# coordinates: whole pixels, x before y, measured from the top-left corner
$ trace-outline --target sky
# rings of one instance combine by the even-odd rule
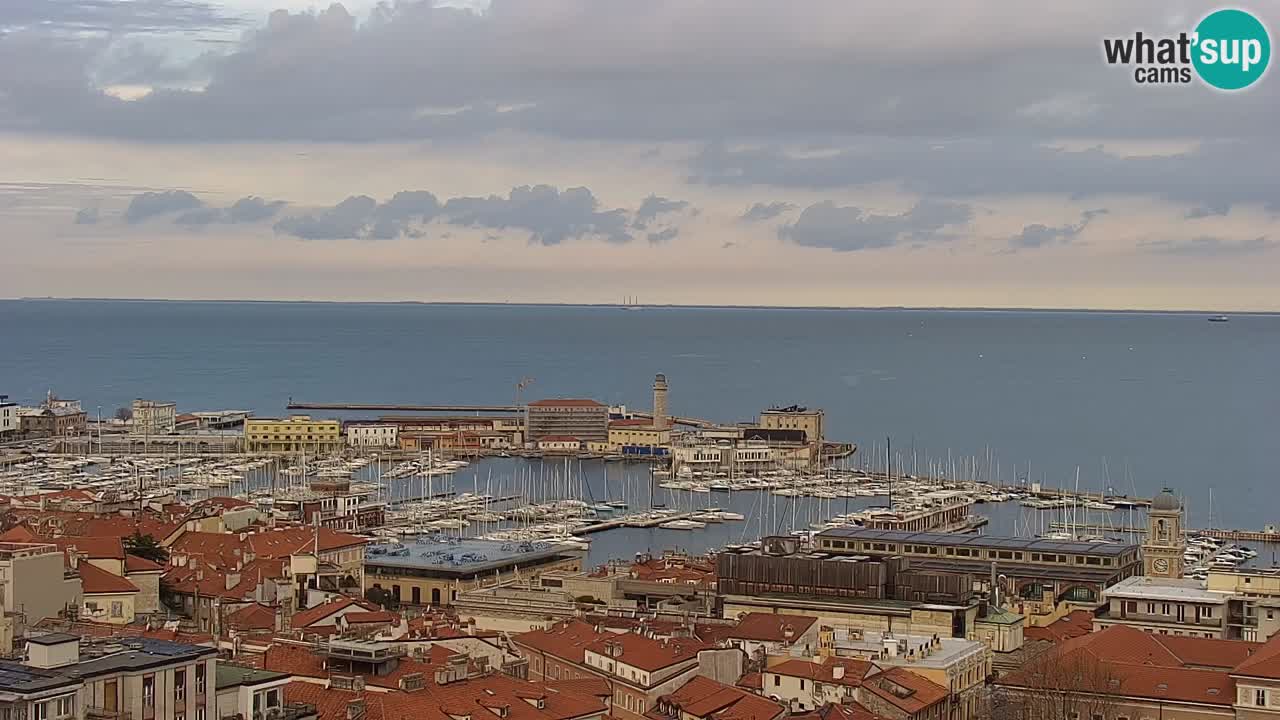
[[[1154,0],[1029,3],[1006,0],[904,0],[890,4],[823,0],[517,0],[319,4],[296,0],[5,0],[0,5],[0,297],[376,300],[764,305],[1280,310],[1280,133],[1280,79],[1273,68],[1249,89],[1223,93],[1200,83],[1145,86],[1103,59],[1102,38],[1189,32],[1216,4]],[[1271,2],[1235,4],[1276,32],[1280,13]]]

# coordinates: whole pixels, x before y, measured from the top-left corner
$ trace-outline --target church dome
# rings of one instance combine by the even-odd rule
[[[1166,488],[1153,499],[1151,509],[1157,511],[1177,511],[1181,510],[1181,505],[1179,501],[1168,488]]]

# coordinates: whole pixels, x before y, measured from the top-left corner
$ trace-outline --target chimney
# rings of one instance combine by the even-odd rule
[[[225,576],[225,588],[223,589],[229,590],[239,584],[241,577],[240,573],[227,572]]]
[[[348,720],[357,720],[365,715],[365,707],[363,699],[353,699],[348,702],[346,716]]]
[[[845,671],[845,667],[842,665],[835,665],[832,669],[832,675],[834,680],[840,680],[844,678]]]

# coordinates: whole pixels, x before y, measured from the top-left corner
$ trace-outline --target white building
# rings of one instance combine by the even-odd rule
[[[176,403],[137,399],[132,402],[132,433],[140,435],[165,435],[174,433],[176,429]]]
[[[7,395],[0,395],[0,439],[8,435],[17,432],[19,428],[18,407],[16,403],[10,401]]]
[[[346,426],[347,444],[352,447],[364,447],[393,448],[398,446],[398,425],[392,424],[359,424]]]

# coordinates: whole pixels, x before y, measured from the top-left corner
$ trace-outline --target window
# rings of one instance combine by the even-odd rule
[[[111,601],[111,617],[116,618],[120,618],[124,617],[123,606],[123,601]]]
[[[1253,704],[1255,705],[1262,706],[1267,704],[1267,691],[1260,688],[1253,691]]]
[[[143,678],[143,703],[144,707],[155,709],[155,675],[145,675]]]
[[[802,677],[800,680],[800,689],[803,690],[805,689],[805,681]]]
[[[1161,613],[1165,615],[1170,615],[1170,605],[1167,603],[1162,603],[1161,609]]]
[[[773,684],[775,687],[780,685],[780,676],[778,675],[774,675],[773,678]]]
[[[205,720],[205,709],[202,707],[197,707],[195,714],[195,720]]]
[[[186,695],[186,672],[185,668],[175,669],[174,676],[174,695],[176,700],[183,701]]]
[[[74,700],[72,696],[65,696],[57,699],[56,704],[56,717],[62,718],[72,717],[74,709]]]
[[[204,694],[206,690],[206,667],[204,663],[196,665],[195,680],[196,678],[196,694]]]

